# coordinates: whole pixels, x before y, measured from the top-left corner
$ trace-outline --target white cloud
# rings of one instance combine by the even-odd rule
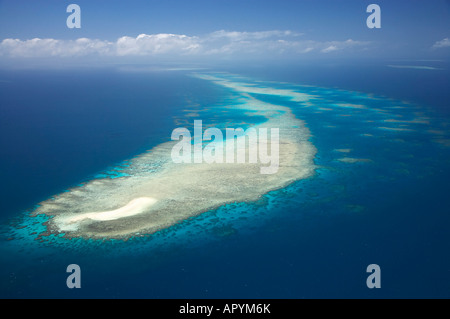
[[[0,54],[16,57],[52,57],[57,56],[64,57],[86,55],[94,53],[102,55],[109,54],[111,43],[106,41],[97,40],[93,40],[85,38],[74,40],[65,41],[53,39],[45,39],[35,38],[30,40],[8,39],[3,40],[0,44]]]
[[[302,53],[307,53],[314,50],[314,48],[310,47],[309,47],[305,48],[305,49],[300,52]]]
[[[118,56],[133,55],[150,55],[168,53],[190,53],[194,52],[200,48],[200,45],[197,37],[190,37],[185,35],[167,34],[157,34],[151,35],[141,34],[135,38],[126,36],[119,38],[115,44],[115,52]]]
[[[295,33],[291,31],[287,30],[283,31],[276,30],[266,31],[253,32],[249,32],[229,31],[222,30],[211,33],[207,38],[227,38],[232,41],[253,40],[258,40],[270,38],[294,37],[301,36],[301,33]]]
[[[334,45],[331,45],[327,47],[326,48],[321,50],[322,53],[327,53],[332,52],[338,50],[338,47]]]
[[[182,55],[199,56],[230,55],[250,55],[307,54],[311,52],[317,52],[328,53],[364,46],[369,43],[351,40],[322,42],[301,39],[302,34],[289,31],[281,31],[277,30],[254,32],[244,32],[220,30],[203,36],[191,36],[179,34],[141,34],[136,37],[124,36],[112,42],[104,40],[82,38],[75,40],[41,39],[37,38],[29,40],[11,39],[4,39],[0,44],[0,55],[12,57],[67,57],[92,55],[105,56],[147,56],[170,55],[178,56]]]
[[[325,53],[330,53],[335,51],[346,50],[356,47],[361,47],[362,45],[365,50],[365,46],[370,43],[369,42],[365,42],[357,41],[350,39],[343,41],[332,41],[323,43],[320,45],[324,45],[326,46],[322,48],[320,52]]]
[[[443,40],[439,41],[438,41],[431,47],[434,49],[441,48],[450,47],[450,39],[448,38],[444,38]]]

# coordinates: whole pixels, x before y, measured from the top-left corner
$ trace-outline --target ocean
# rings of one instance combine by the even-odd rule
[[[154,69],[134,67],[112,67],[108,69],[32,70],[0,70],[0,221],[1,227],[0,298],[450,298],[450,224],[448,188],[450,175],[449,85],[450,73],[442,62],[425,62],[436,69],[392,68],[399,62],[356,65],[337,61],[324,65],[223,66],[203,69]],[[254,93],[253,97],[263,102],[289,107],[311,132],[310,140],[317,149],[315,175],[264,195],[256,202],[228,204],[149,236],[137,236],[126,240],[65,238],[60,235],[38,237],[45,229],[46,216],[29,217],[29,213],[42,201],[96,178],[117,178],[117,166],[169,139],[175,127],[192,127],[195,118],[216,127],[237,127],[264,120],[232,107],[239,95],[233,90],[199,78],[194,74],[210,74],[253,86],[306,93],[318,97],[309,105],[293,100],[286,95]],[[68,289],[66,266],[77,263],[81,269],[81,289]],[[381,289],[369,289],[366,284],[369,264],[378,264],[381,270]]]

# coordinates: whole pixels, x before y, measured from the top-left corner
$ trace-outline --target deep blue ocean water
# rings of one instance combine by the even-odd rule
[[[326,108],[332,103],[367,103],[373,108],[406,107],[389,111],[411,120],[419,115],[428,118],[428,124],[409,124],[412,132],[380,130],[374,125],[397,127],[402,124],[384,123],[380,112],[342,109],[318,113],[318,109],[301,107],[296,103],[278,96],[254,95],[260,100],[290,106],[297,117],[305,121],[312,134],[311,141],[318,149],[316,160],[318,167],[314,176],[263,196],[259,202],[230,204],[192,219],[152,236],[128,240],[90,241],[55,238],[40,243],[31,232],[45,230],[38,219],[28,218],[26,212],[39,202],[102,173],[168,139],[174,127],[193,125],[193,118],[186,116],[185,109],[195,110],[205,123],[236,126],[246,122],[248,115],[229,108],[236,97],[234,93],[212,83],[189,76],[189,71],[128,72],[111,70],[21,71],[0,71],[0,218],[1,228],[0,297],[5,298],[133,298],[409,298],[450,297],[450,199],[448,195],[450,172],[450,149],[436,142],[431,130],[441,131],[449,139],[449,72],[445,70],[397,69],[377,66],[353,67],[337,65],[317,67],[308,66],[261,68],[229,68],[225,70],[247,76],[247,80],[276,81],[271,83],[257,82],[262,85],[296,90],[324,97],[316,106]],[[66,288],[66,266],[73,263],[80,265],[82,272],[82,289]],[[367,289],[366,266],[374,263],[381,266],[382,289]],[[334,150],[352,148],[348,156],[371,159],[360,163],[341,163],[336,158],[346,156]]]

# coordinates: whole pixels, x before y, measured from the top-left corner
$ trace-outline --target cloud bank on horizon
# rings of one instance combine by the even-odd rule
[[[190,56],[210,56],[239,54],[258,55],[271,55],[321,53],[325,54],[337,51],[356,51],[367,50],[371,42],[348,39],[343,41],[322,41],[306,40],[302,38],[303,34],[287,30],[285,31],[274,30],[255,32],[245,32],[220,30],[201,36],[192,36],[181,34],[170,34],[166,33],[152,34],[141,34],[135,37],[129,36],[123,36],[114,41],[110,41],[97,39],[81,38],[74,40],[65,40],[49,38],[36,38],[24,40],[9,38],[2,40],[0,44],[0,56],[16,58],[63,57],[87,56],[92,55],[117,57],[126,56],[154,56],[161,55]]]
[[[25,0],[2,0],[0,4],[0,66],[49,64],[58,59],[66,63],[71,57],[75,63],[93,62],[156,61],[174,61],[178,62],[232,60],[252,61],[301,59],[305,60],[342,58],[349,59],[368,58],[394,60],[417,60],[421,59],[450,61],[450,18],[450,2],[446,0],[436,0],[431,4],[425,1],[400,0],[396,1],[378,0],[381,21],[380,28],[370,28],[367,22],[370,17],[367,7],[372,1],[350,0],[343,1],[327,0],[319,1],[263,0],[230,0],[216,1],[204,0],[180,1],[139,0],[127,1],[108,1],[107,5],[101,1],[78,0],[77,4],[82,8],[80,14],[82,22],[80,28],[70,28],[69,23],[71,15],[66,9],[68,3],[50,0],[29,1]]]

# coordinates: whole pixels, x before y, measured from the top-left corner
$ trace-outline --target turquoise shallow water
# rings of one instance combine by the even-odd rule
[[[4,218],[1,248],[5,257],[1,265],[2,278],[1,295],[5,297],[118,297],[186,298],[208,297],[298,298],[305,297],[448,297],[450,278],[448,199],[446,195],[449,173],[449,122],[433,108],[363,92],[287,83],[258,81],[254,78],[228,74],[214,74],[229,79],[267,88],[290,90],[317,96],[311,103],[297,102],[275,94],[252,94],[258,100],[290,107],[296,116],[304,121],[312,134],[311,141],[318,150],[315,162],[318,167],[314,176],[294,183],[283,189],[270,192],[254,203],[234,203],[185,221],[151,236],[137,236],[127,241],[68,239],[61,236],[37,237],[45,228],[45,215],[30,219],[18,204],[8,206],[8,218]],[[135,110],[154,107],[156,101],[168,107],[159,118],[168,120],[162,124],[119,133],[128,136],[121,145],[109,145],[111,149],[121,147],[144,131],[151,141],[117,156],[112,152],[101,160],[99,165],[86,170],[85,178],[73,178],[58,190],[41,178],[40,183],[48,197],[92,178],[116,178],[123,175],[129,159],[163,140],[175,126],[189,126],[196,117],[219,127],[246,125],[250,116],[232,109],[237,93],[217,86],[212,83],[178,73],[164,76],[165,85],[170,83],[180,97],[169,102],[163,92],[155,92],[145,97],[136,98]],[[69,290],[65,285],[65,267],[71,263],[79,263],[83,272],[83,289]],[[367,289],[365,267],[373,262],[379,264],[383,272],[383,288],[376,291]],[[124,102],[133,89],[123,89],[122,75],[115,75],[112,85],[122,89],[118,99]],[[117,111],[110,123],[123,123],[123,114]],[[161,75],[147,75],[146,82],[161,81]],[[85,147],[83,153],[78,153],[76,159],[93,157]],[[31,194],[21,193],[30,202],[28,208],[37,203]],[[12,157],[15,153],[12,144],[2,140],[3,149],[10,147]],[[19,174],[5,179],[9,181],[19,178]],[[75,160],[64,163],[69,169]],[[45,172],[45,167],[38,166],[37,171]],[[10,126],[9,130],[18,130],[18,126]],[[111,129],[105,121],[105,132]],[[129,118],[130,128],[135,122]],[[92,87],[92,97],[97,95]],[[70,106],[64,111],[70,114]]]

